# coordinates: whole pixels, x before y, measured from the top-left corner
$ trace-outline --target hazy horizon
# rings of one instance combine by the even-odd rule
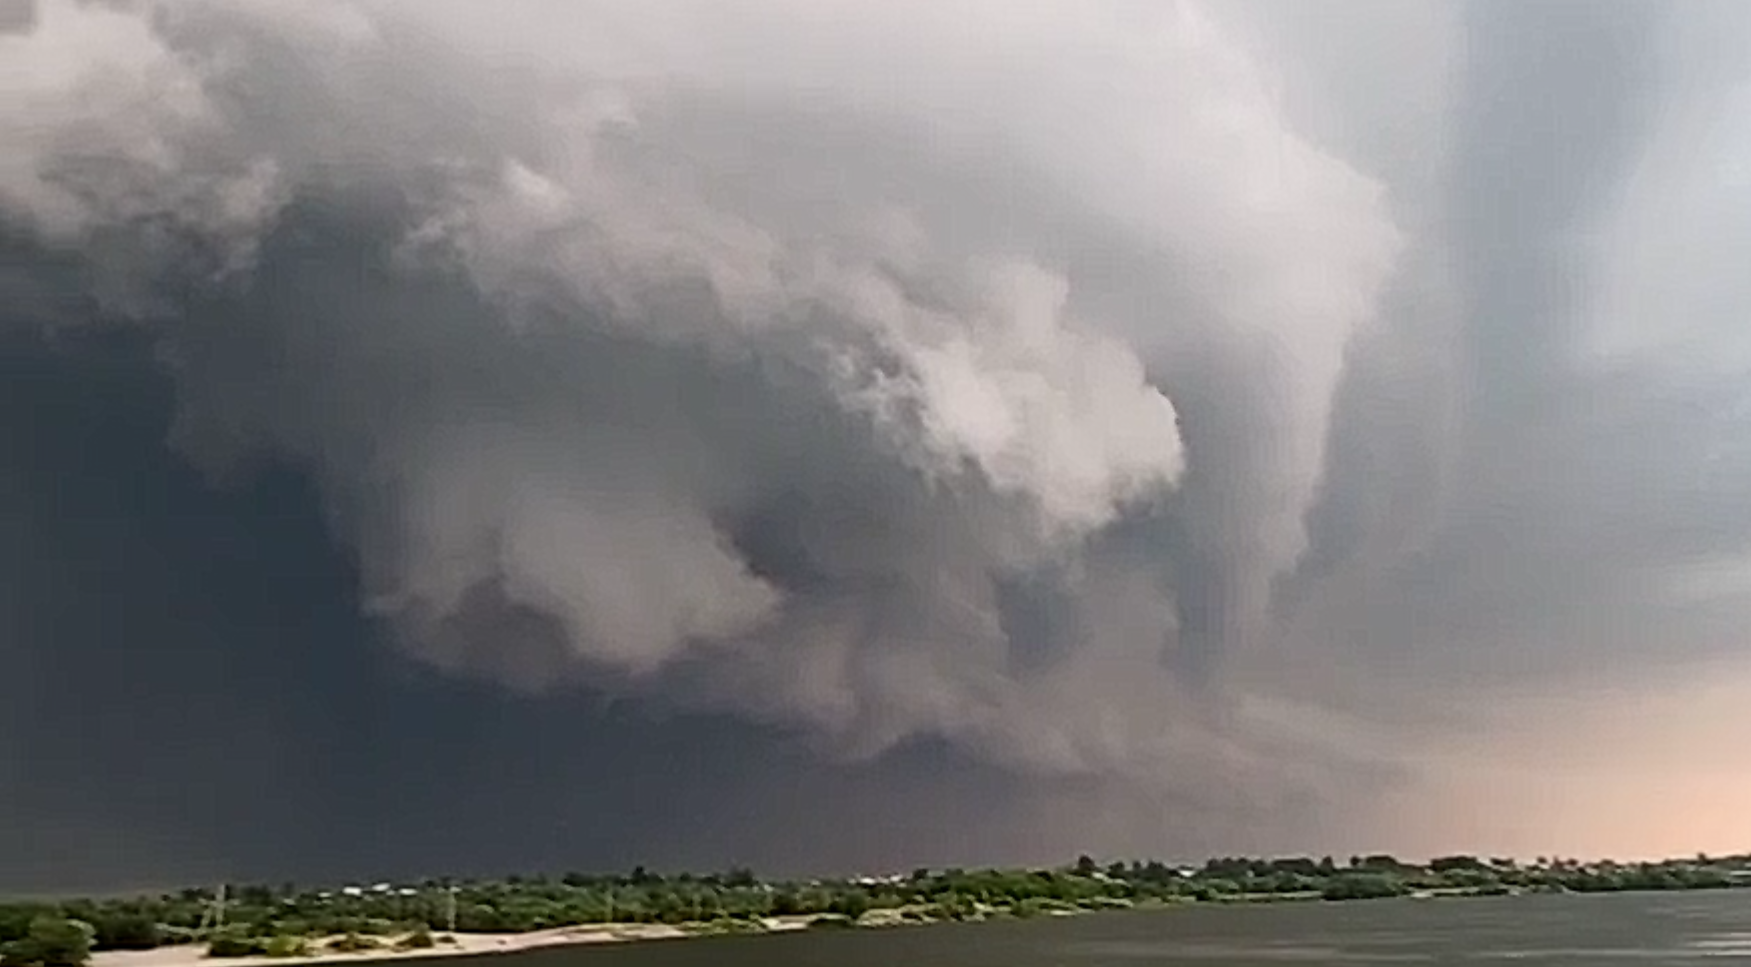
[[[1751,786],[1741,723],[1751,681],[1751,47],[1751,6],[1732,0],[1330,0],[1068,0],[1031,5],[824,0],[507,0],[0,0],[0,891],[89,891],[142,884],[631,868],[833,871],[1049,863],[1076,856],[1451,854],[1641,858],[1751,852]]]

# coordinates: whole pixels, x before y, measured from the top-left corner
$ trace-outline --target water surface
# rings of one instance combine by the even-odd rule
[[[1190,967],[1253,967],[1393,964],[1552,967],[1629,963],[1644,966],[1720,964],[1723,958],[1751,960],[1751,890],[1680,893],[1372,901],[1326,904],[1317,902],[1193,907],[1033,920],[655,942],[587,948],[557,948],[493,957],[492,967],[1087,967],[1143,967],[1169,964]]]

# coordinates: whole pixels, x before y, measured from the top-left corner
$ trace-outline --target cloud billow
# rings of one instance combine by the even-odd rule
[[[1746,244],[1730,114],[1749,76],[1729,3],[1658,15],[1631,5],[1356,3],[1329,21],[1268,0],[1158,4],[702,3],[526,2],[501,15],[474,3],[394,0],[55,3],[0,37],[0,220],[7,330],[49,336],[118,326],[143,341],[174,397],[164,445],[215,484],[242,489],[264,468],[291,466],[310,480],[331,538],[356,568],[357,609],[424,665],[529,702],[576,689],[771,726],[853,759],[935,742],[1016,774],[1097,777],[1159,802],[1193,788],[1226,808],[1341,799],[1414,761],[1423,736],[1478,717],[1479,694],[1732,651],[1721,634],[1744,590],[1746,452],[1738,253]]]
[[[1223,599],[1213,650],[1261,614],[1261,590],[1303,547],[1300,519],[1319,481],[1328,406],[1349,334],[1367,319],[1397,244],[1376,184],[1290,131],[1245,54],[1191,7],[1130,22],[1046,12],[1014,18],[976,64],[949,59],[972,24],[920,8],[827,21],[779,6],[742,13],[721,37],[685,2],[652,13],[677,20],[633,70],[607,52],[507,65],[455,41],[452,9],[428,18],[392,4],[44,5],[34,31],[6,40],[28,98],[13,117],[0,198],[45,247],[80,251],[103,311],[152,330],[178,390],[173,446],[220,478],[264,455],[307,468],[319,483],[335,535],[359,556],[366,608],[391,620],[411,654],[532,688],[579,677],[809,727],[866,753],[931,733],[1029,768],[1152,773],[1176,757],[1186,689],[1167,662],[1194,583]],[[1175,492],[1207,574],[1177,578],[1158,551],[1103,552],[1110,530],[1164,515]],[[1013,590],[1032,580],[1083,617],[1053,631],[1049,662],[1016,663]],[[1121,246],[1151,309],[1096,308],[1070,246]],[[888,31],[916,17],[916,76],[891,88],[852,52],[860,29]],[[738,43],[774,43],[791,16],[837,63],[793,64],[784,81]],[[1088,49],[1123,44],[1111,63],[1075,56],[1058,79],[1038,74],[1037,43],[1068,27]],[[556,14],[583,36],[627,28],[608,9],[585,5]],[[1196,397],[1196,418],[1175,410],[1177,380]],[[1326,239],[1317,253],[1297,250],[1304,231]]]

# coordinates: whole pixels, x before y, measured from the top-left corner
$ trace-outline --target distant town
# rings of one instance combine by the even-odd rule
[[[1458,855],[1415,864],[1386,854],[1346,858],[1217,858],[1195,866],[1149,861],[1100,862],[1086,855],[1062,867],[1027,869],[931,869],[830,879],[764,879],[745,869],[713,874],[665,874],[638,868],[626,873],[513,876],[494,880],[427,879],[414,883],[379,882],[313,889],[255,884],[192,888],[162,895],[111,898],[0,903],[0,958],[7,967],[76,967],[106,957],[121,966],[129,953],[176,948],[189,960],[317,957],[337,959],[506,951],[553,944],[792,930],[898,926],[936,922],[1047,916],[1204,903],[1319,902],[1569,893],[1751,888],[1751,855],[1630,862],[1541,859],[1531,861]],[[160,957],[154,967],[181,963]]]

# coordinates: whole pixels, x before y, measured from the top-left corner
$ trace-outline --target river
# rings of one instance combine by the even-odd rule
[[[1630,963],[1650,967],[1719,963],[1720,958],[1751,958],[1751,890],[1713,892],[1260,904],[1192,907],[1032,920],[654,942],[596,947],[555,948],[493,957],[492,967],[1144,967],[1157,964],[1190,967],[1262,967],[1266,965],[1487,964],[1575,967]]]

